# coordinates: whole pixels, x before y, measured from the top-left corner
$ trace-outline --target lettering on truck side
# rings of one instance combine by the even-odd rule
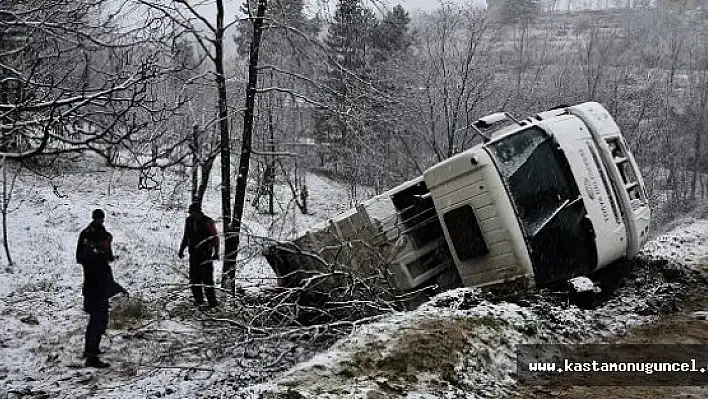
[[[599,180],[599,172],[592,164],[584,148],[579,148],[578,152],[582,160],[583,165],[585,168],[587,173],[583,180],[583,186],[589,198],[596,201],[600,207],[603,219],[606,223],[610,221],[610,212],[608,208],[607,199],[604,195],[601,182]]]

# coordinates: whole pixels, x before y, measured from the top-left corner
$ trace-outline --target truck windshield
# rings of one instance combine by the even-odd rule
[[[495,159],[499,172],[506,184],[527,242],[535,272],[537,283],[541,285],[564,280],[580,274],[587,274],[596,267],[597,257],[592,224],[588,218],[584,204],[566,157],[555,141],[542,129],[535,126],[488,144],[488,148]]]

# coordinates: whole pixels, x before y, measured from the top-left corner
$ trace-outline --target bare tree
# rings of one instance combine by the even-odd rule
[[[699,183],[703,183],[699,177],[707,171],[708,162],[705,161],[705,130],[708,125],[708,52],[708,47],[696,34],[688,45],[689,58],[687,71],[688,75],[687,87],[684,93],[685,115],[679,123],[682,128],[690,136],[690,155],[684,158],[684,168],[690,176],[687,180],[689,186],[685,193],[690,199],[694,199],[705,193],[705,188],[699,191]]]
[[[616,36],[613,34],[603,34],[600,29],[596,27],[592,27],[587,36],[579,40],[579,60],[583,77],[585,81],[585,98],[588,100],[599,100],[599,92],[611,67],[611,58],[620,47],[617,44]]]
[[[260,67],[258,95],[255,102],[256,113],[254,117],[253,150],[260,173],[258,177],[257,192],[253,203],[257,208],[263,195],[267,196],[269,214],[275,214],[275,183],[285,183],[295,188],[293,198],[299,204],[300,191],[306,184],[304,177],[296,172],[300,166],[310,163],[308,159],[299,157],[311,138],[309,108],[307,100],[314,88],[313,77],[321,62],[313,56],[318,51],[313,44],[319,28],[318,19],[305,16],[305,6],[303,0],[281,0],[269,4],[264,21],[265,26],[260,46]],[[240,23],[235,41],[240,55],[247,59],[250,55],[250,42],[254,27],[249,19]],[[301,177],[300,181],[292,181],[295,176]]]
[[[3,158],[0,165],[2,169],[2,200],[0,203],[0,213],[2,216],[2,223],[3,245],[7,260],[7,266],[8,270],[12,270],[13,262],[10,251],[10,247],[8,238],[7,219],[14,186],[18,174],[11,171],[8,174],[8,165],[7,158]]]
[[[244,114],[244,121],[242,137],[242,146],[240,155],[236,189],[234,203],[233,219],[226,232],[225,245],[225,256],[222,280],[222,287],[233,294],[235,290],[236,257],[240,242],[240,236],[250,164],[250,158],[252,151],[252,139],[255,103],[258,84],[260,45],[264,29],[264,19],[267,7],[267,0],[258,0],[255,14],[252,19],[253,31],[250,46],[248,77],[248,81],[246,89],[246,100]]]
[[[140,134],[146,126],[146,122],[165,109],[156,109],[149,89],[152,83],[161,73],[158,62],[159,53],[149,48],[149,41],[139,36],[136,31],[121,29],[107,17],[97,12],[96,6],[104,6],[103,1],[36,0],[27,2],[7,1],[0,6],[0,68],[2,75],[0,82],[0,151],[7,158],[15,159],[71,153],[92,150],[110,162],[115,160],[112,155],[119,146],[134,140],[141,140]],[[135,52],[136,60],[130,55]]]
[[[211,64],[210,73],[213,75],[217,101],[217,117],[219,136],[219,153],[221,164],[221,201],[225,249],[225,254],[222,281],[222,286],[228,291],[233,292],[235,288],[234,279],[242,225],[251,158],[254,152],[253,139],[256,105],[256,95],[260,92],[277,92],[288,93],[297,99],[305,99],[305,96],[290,89],[279,87],[258,88],[258,78],[260,69],[259,62],[263,35],[266,30],[285,30],[299,37],[307,37],[304,28],[288,24],[287,18],[281,18],[280,23],[276,15],[267,16],[268,4],[265,0],[246,3],[244,10],[247,18],[226,22],[224,2],[220,0],[213,3],[216,9],[215,21],[211,21],[203,9],[185,0],[175,0],[167,2],[161,2],[149,0],[134,0],[140,4],[146,6],[161,19],[170,21],[180,33],[177,35],[190,35]],[[227,95],[227,86],[224,44],[227,29],[240,21],[249,28],[241,31],[240,42],[247,43],[248,53],[248,76],[243,110],[243,131],[241,137],[241,147],[232,209],[231,205],[231,135],[229,99]],[[281,74],[304,81],[308,78],[283,69],[276,65],[268,65],[264,67]],[[281,10],[285,16],[295,11],[284,6]],[[312,43],[308,37],[305,42]]]
[[[469,126],[485,109],[484,105],[492,95],[493,72],[486,56],[488,40],[483,11],[444,4],[441,9],[426,17],[424,25],[419,31],[420,41],[418,45],[420,56],[414,68],[406,103],[411,123],[406,126],[410,132],[415,132],[409,145],[420,139],[427,148],[422,150],[435,156],[426,163],[438,162],[451,156],[472,144],[476,138],[476,131]]]
[[[221,163],[221,212],[223,229],[225,236],[225,248],[224,269],[227,275],[232,275],[235,268],[235,258],[238,247],[238,234],[232,234],[234,227],[231,206],[231,143],[230,116],[228,104],[228,100],[224,42],[227,28],[237,21],[226,22],[224,0],[215,0],[214,5],[216,13],[213,21],[208,18],[204,9],[186,0],[172,0],[168,2],[145,0],[135,0],[157,14],[156,18],[169,21],[179,31],[179,35],[187,34],[191,36],[211,64],[211,72],[213,76],[217,100],[217,119],[219,135],[219,156]],[[233,287],[233,283],[222,280],[222,284]]]

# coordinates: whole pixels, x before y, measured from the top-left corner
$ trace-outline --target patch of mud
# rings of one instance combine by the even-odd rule
[[[703,344],[708,343],[708,320],[699,320],[691,313],[708,309],[708,298],[705,294],[705,286],[695,291],[696,295],[691,296],[681,303],[683,308],[679,313],[663,315],[653,322],[632,328],[624,335],[607,341],[607,343],[650,344]],[[677,398],[703,398],[708,397],[708,387],[700,386],[681,386],[659,387],[643,386],[621,387],[594,386],[589,387],[576,386],[559,388],[537,387],[521,387],[508,397],[521,398],[528,398],[589,399],[625,398],[632,399]]]

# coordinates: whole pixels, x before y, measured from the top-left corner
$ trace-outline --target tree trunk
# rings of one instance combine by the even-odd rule
[[[275,153],[276,150],[275,145],[275,128],[273,122],[273,108],[271,102],[268,109],[269,129],[270,139],[269,150],[271,154],[267,157],[269,158],[266,176],[267,192],[268,196],[268,212],[270,215],[274,215],[274,195],[275,173],[275,164],[276,160]]]
[[[191,202],[202,202],[198,195],[199,157],[198,127],[195,123],[192,130],[190,149],[192,153],[191,178]]]
[[[210,156],[201,163],[200,167],[201,173],[201,177],[197,191],[197,198],[196,202],[201,203],[203,202],[203,198],[209,183],[210,174],[216,157],[216,153],[214,156]]]
[[[700,171],[701,171],[701,164],[700,160],[703,159],[702,154],[702,135],[704,131],[705,118],[705,114],[708,103],[708,92],[703,88],[700,93],[700,98],[698,110],[699,113],[697,125],[694,131],[694,166],[691,184],[691,199],[698,199],[698,193],[697,189]],[[706,80],[705,78],[701,79],[701,84],[705,84]]]
[[[267,0],[259,0],[255,19],[253,23],[253,35],[250,47],[248,78],[242,138],[242,147],[240,155],[233,214],[233,220],[225,238],[225,254],[222,281],[222,288],[233,294],[235,290],[235,283],[236,259],[240,241],[240,232],[245,200],[246,189],[252,149],[252,138],[255,102],[258,77],[258,63],[260,44],[264,26],[264,17],[267,6]]]
[[[217,86],[218,96],[218,111],[220,135],[221,183],[222,226],[225,235],[224,262],[224,269],[235,266],[235,258],[231,260],[231,254],[235,252],[229,245],[229,231],[231,224],[231,208],[230,204],[231,186],[230,181],[231,177],[230,164],[231,159],[229,123],[228,116],[226,82],[224,71],[223,45],[224,31],[224,9],[223,0],[217,0],[216,30],[214,40],[215,57],[214,60],[216,73],[215,78]],[[222,279],[222,287],[225,282]]]
[[[698,178],[700,171],[700,165],[699,161],[701,158],[701,139],[703,123],[703,107],[701,107],[699,119],[698,126],[695,130],[694,135],[694,162],[690,187],[691,195],[691,199],[697,199]]]
[[[6,163],[6,159],[2,159],[2,176],[3,180],[2,185],[2,206],[0,210],[2,213],[2,225],[3,241],[3,245],[6,255],[8,266],[8,270],[12,270],[13,262],[10,252],[9,244],[8,240],[7,219],[7,214],[10,198],[10,192],[8,191],[7,176]]]

